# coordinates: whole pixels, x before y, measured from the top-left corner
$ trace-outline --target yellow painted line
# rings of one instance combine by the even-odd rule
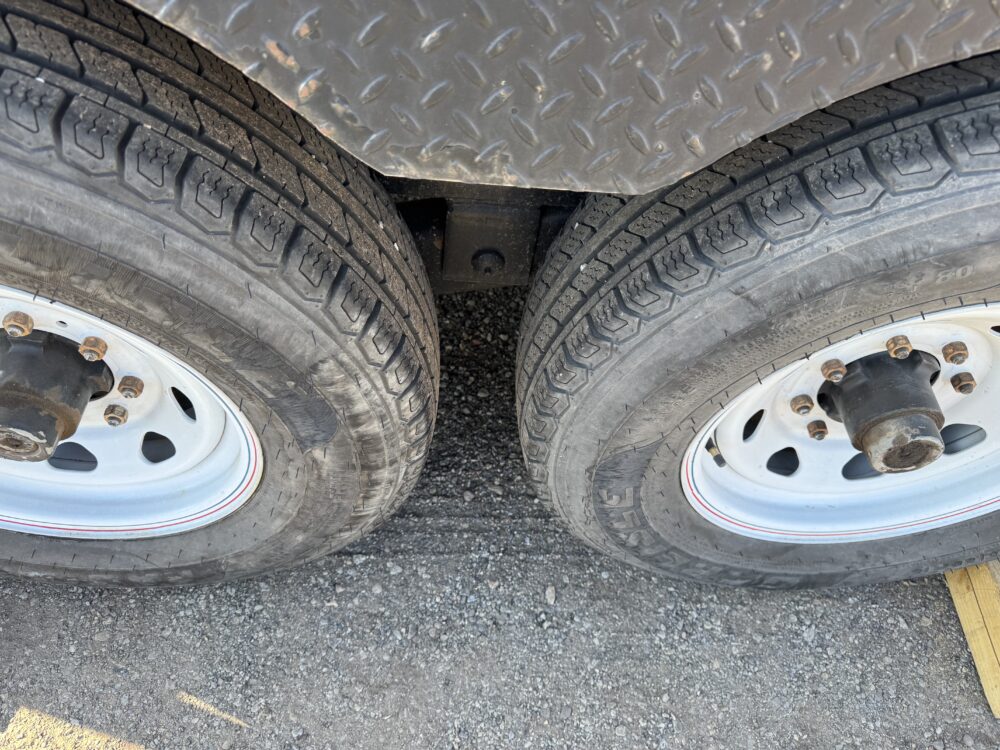
[[[41,712],[22,707],[14,715],[3,734],[0,734],[0,750],[146,750],[143,746],[125,741],[119,738],[84,727],[75,726],[65,721]]]
[[[250,726],[242,720],[217,708],[214,706],[190,694],[183,691],[179,691],[176,697],[180,702],[218,718],[243,728]]]
[[[988,565],[977,565],[946,573],[946,579],[986,697],[995,718],[1000,718],[1000,584]]]

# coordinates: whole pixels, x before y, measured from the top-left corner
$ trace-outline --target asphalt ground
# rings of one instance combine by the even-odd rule
[[[418,488],[397,517],[356,546],[308,567],[235,584],[184,590],[103,590],[0,581],[0,750],[151,748],[714,748],[999,748],[1000,726],[990,716],[942,577],[862,589],[783,593],[711,588],[659,578],[597,555],[570,536],[534,496],[526,480],[517,440],[513,390],[515,337],[524,292],[510,290],[442,298],[440,302],[444,374],[440,415],[431,458]]]

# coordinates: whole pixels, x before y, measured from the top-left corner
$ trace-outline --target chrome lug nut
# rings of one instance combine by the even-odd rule
[[[9,312],[3,319],[2,324],[4,330],[8,336],[14,338],[27,336],[33,331],[34,325],[32,317],[25,313],[18,311]]]
[[[955,374],[951,377],[950,381],[954,389],[959,393],[963,395],[968,395],[972,393],[976,386],[976,382],[973,376],[970,372],[963,372]]]
[[[131,399],[138,398],[142,393],[144,389],[144,383],[140,378],[133,376],[124,376],[121,380],[118,386],[119,393],[126,399]]]
[[[104,418],[106,423],[112,427],[117,427],[126,423],[128,419],[128,411],[123,407],[119,405],[109,405],[104,412]]]
[[[822,420],[815,420],[808,424],[807,428],[810,438],[817,440],[822,440],[826,438],[828,434],[828,429],[826,423]]]
[[[906,359],[912,352],[913,348],[908,338],[902,334],[891,338],[886,342],[886,348],[891,357],[898,359]]]
[[[106,355],[108,348],[107,343],[100,338],[91,336],[85,338],[79,348],[79,352],[87,362],[96,362],[102,360]]]
[[[813,399],[808,394],[800,394],[791,399],[790,405],[792,410],[797,414],[804,416],[810,412],[814,405]]]
[[[960,341],[956,341],[946,344],[942,349],[942,355],[947,363],[957,365],[961,365],[967,361],[969,354],[966,344]]]
[[[822,365],[821,370],[823,378],[833,383],[837,383],[841,382],[847,373],[846,367],[842,361],[838,359],[832,359],[827,361]]]

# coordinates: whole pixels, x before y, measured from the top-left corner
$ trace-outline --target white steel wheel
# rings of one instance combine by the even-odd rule
[[[238,510],[255,492],[263,472],[262,450],[257,435],[236,404],[198,372],[151,342],[100,319],[63,304],[0,285],[0,319],[15,311],[30,316],[36,332],[52,333],[76,343],[93,336],[108,344],[104,361],[114,377],[114,388],[91,399],[74,434],[61,443],[48,461],[26,462],[0,459],[0,529],[53,537],[139,539],[187,532],[215,522]],[[121,386],[140,381],[141,393]]]
[[[981,304],[960,307],[875,328],[828,347],[769,375],[730,402],[700,430],[685,452],[681,485],[691,506],[707,521],[737,535],[777,542],[819,544],[876,540],[938,528],[994,512],[1000,500],[1000,308]],[[932,463],[907,473],[879,473],[853,444],[843,423],[830,417],[817,395],[824,383],[823,364],[834,359],[849,363],[886,350],[886,341],[901,334],[907,336],[915,350],[934,356],[941,367],[931,386],[946,420],[941,431],[945,453]],[[945,347],[954,342],[963,342],[969,352],[960,363],[947,361]],[[795,399],[804,395],[809,401],[792,405]]]

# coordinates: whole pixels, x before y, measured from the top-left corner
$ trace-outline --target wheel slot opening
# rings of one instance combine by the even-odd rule
[[[751,438],[758,428],[766,412],[763,409],[758,411],[750,417],[744,425],[742,436],[743,441],[747,441]]]
[[[766,463],[766,468],[773,473],[783,476],[790,476],[795,473],[799,467],[799,459],[796,450],[792,447],[787,447],[772,454]]]
[[[194,406],[190,399],[182,391],[175,387],[171,387],[171,391],[174,398],[178,405],[190,420],[197,421],[197,416],[196,411]]]
[[[63,442],[57,446],[53,454],[48,460],[49,465],[59,470],[86,472],[94,471],[98,464],[96,457],[80,444],[72,442]]]
[[[176,448],[170,439],[156,432],[147,432],[144,436],[141,449],[144,457],[153,464],[161,463],[171,458],[176,455]]]
[[[93,393],[90,399],[91,402],[96,401],[108,395],[112,390],[100,390]]]
[[[956,423],[947,425],[941,430],[941,435],[945,445],[944,455],[955,454],[977,445],[986,439],[987,433],[979,426]]]
[[[864,453],[858,453],[847,462],[842,469],[842,476],[848,480],[856,480],[872,478],[881,476],[880,472],[875,470],[868,458]]]

